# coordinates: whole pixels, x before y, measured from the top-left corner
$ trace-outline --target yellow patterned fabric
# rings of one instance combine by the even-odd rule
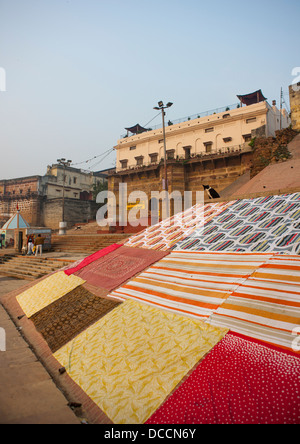
[[[17,300],[24,312],[28,318],[76,288],[86,282],[78,277],[72,275],[68,276],[62,271],[50,276],[24,292],[17,297]]]
[[[215,327],[196,320],[183,317],[132,301],[126,301],[59,350],[54,355],[61,365],[65,367],[70,376],[105,413],[116,424],[142,424],[151,416],[175,387],[206,353],[224,337],[228,329]]]

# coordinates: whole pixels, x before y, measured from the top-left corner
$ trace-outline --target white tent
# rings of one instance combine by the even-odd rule
[[[20,213],[19,209],[16,214],[11,217],[3,226],[0,230],[0,235],[1,235],[3,240],[4,240],[3,244],[8,244],[8,246],[13,246],[14,244],[15,234],[15,230],[18,229],[25,229],[30,228],[30,226]]]

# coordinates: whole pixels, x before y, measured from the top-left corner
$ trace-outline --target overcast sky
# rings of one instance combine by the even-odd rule
[[[159,100],[175,103],[168,111],[167,119],[174,120],[215,108],[237,103],[236,94],[245,94],[261,88],[270,103],[275,99],[279,105],[281,86],[288,103],[288,86],[293,83],[292,69],[300,66],[299,42],[300,38],[300,0],[252,0],[248,2],[238,0],[216,1],[185,0],[0,0],[0,144],[1,148],[0,179],[45,174],[47,166],[63,156],[78,163],[100,155],[115,146],[125,128],[137,124],[145,125],[158,113],[152,109]],[[94,171],[113,166],[115,157],[114,152],[97,164],[101,158],[81,165]],[[151,124],[160,124],[160,115]],[[4,72],[6,75],[5,92],[3,86]]]

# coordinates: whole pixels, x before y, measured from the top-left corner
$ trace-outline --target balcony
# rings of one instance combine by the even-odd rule
[[[222,147],[217,149],[213,149],[209,152],[193,153],[189,156],[183,155],[168,159],[167,162],[169,164],[174,164],[178,163],[183,165],[193,163],[209,161],[215,159],[221,158],[225,158],[237,156],[248,152],[252,152],[252,148],[247,141],[246,143],[241,144],[228,147]],[[155,162],[151,161],[142,163],[144,165],[127,165],[126,167],[117,169],[117,171],[110,173],[111,176],[116,175],[124,175],[128,174],[141,172],[145,171],[156,170],[160,166],[164,164],[164,160],[162,157],[159,161]]]

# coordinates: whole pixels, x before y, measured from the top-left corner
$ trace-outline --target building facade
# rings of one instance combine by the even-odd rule
[[[260,136],[275,136],[275,131],[280,130],[280,121],[283,128],[287,127],[290,122],[288,115],[284,109],[281,114],[275,103],[271,107],[266,100],[252,105],[237,108],[172,125],[166,126],[167,159],[183,160],[212,154],[225,154],[247,148],[250,141],[258,132]],[[164,157],[164,150],[163,129],[159,129],[145,132],[120,139],[115,147],[117,158],[117,172],[148,165],[159,164]]]
[[[203,191],[203,185],[209,185],[220,193],[241,176],[250,171],[252,163],[252,148],[249,144],[254,137],[275,137],[275,132],[281,128],[289,127],[290,121],[287,111],[278,109],[274,100],[271,107],[265,99],[247,106],[239,105],[232,109],[226,108],[221,112],[212,113],[203,117],[199,117],[174,124],[170,121],[165,130],[166,140],[168,186],[169,193],[176,191],[182,192],[187,191]],[[117,160],[116,172],[110,175],[108,180],[109,190],[113,192],[117,198],[117,203],[120,183],[127,183],[128,194],[137,190],[142,191],[147,194],[149,201],[153,191],[161,192],[163,188],[164,170],[164,149],[163,128],[158,128],[120,139],[115,147]],[[195,203],[195,195],[192,202]]]
[[[86,172],[76,168],[68,167],[64,170],[62,166],[56,164],[47,167],[47,172],[45,176],[36,176],[24,177],[6,180],[0,180],[0,227],[19,209],[21,213],[31,226],[38,227],[49,227],[56,230],[62,220],[62,216],[63,194],[65,198],[65,216],[69,226],[78,223],[86,222],[91,219],[95,219],[97,208],[93,195],[93,186],[99,183],[107,182],[107,170],[94,173]]]

